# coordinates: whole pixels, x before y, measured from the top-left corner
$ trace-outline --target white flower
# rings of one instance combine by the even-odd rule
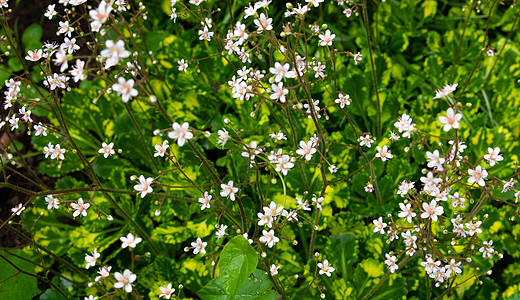
[[[461,262],[456,263],[455,259],[451,259],[450,263],[444,267],[446,267],[446,276],[449,277],[450,277],[451,273],[454,272],[458,274],[462,273],[462,271],[460,268]]]
[[[126,269],[122,274],[118,272],[117,271],[114,275],[115,279],[119,282],[114,283],[114,288],[124,288],[127,293],[131,293],[132,291],[132,284],[136,279],[136,275],[131,272],[130,270]]]
[[[206,254],[206,252],[205,248],[207,244],[207,242],[202,242],[201,238],[197,238],[196,241],[191,243],[191,245],[193,248],[193,252],[194,254],[198,254],[199,252],[202,254]]]
[[[457,129],[459,128],[459,122],[462,118],[462,114],[459,113],[455,114],[455,112],[450,106],[447,111],[447,117],[443,116],[439,117],[439,121],[443,124],[443,127],[444,131],[448,131],[452,128]]]
[[[296,197],[298,204],[298,205],[302,211],[303,210],[306,211],[310,211],[311,209],[308,203],[306,202],[308,201],[302,201],[304,200],[298,197]]]
[[[74,28],[70,26],[68,21],[62,22],[63,21],[59,21],[59,28],[58,35],[63,33],[67,35],[70,39],[72,33],[74,30]]]
[[[222,225],[216,224],[215,227],[217,230],[215,234],[215,238],[220,239],[225,236],[225,232],[228,226],[224,225]]]
[[[49,18],[50,21],[57,13],[55,10],[55,4],[51,4],[49,5],[48,5],[47,9],[44,15],[44,16]]]
[[[512,178],[511,177],[510,181],[505,183],[503,187],[502,193],[504,193],[513,189],[514,187],[514,179]]]
[[[500,148],[498,147],[494,148],[489,147],[488,150],[488,154],[484,155],[484,159],[486,159],[489,163],[492,167],[493,166],[499,162],[497,161],[502,161],[503,159],[502,155],[500,153]]]
[[[105,43],[106,48],[100,52],[100,55],[107,58],[105,69],[109,69],[110,67],[115,65],[122,59],[129,57],[131,53],[124,48],[125,44],[123,40],[119,40],[115,43],[111,40],[107,40]]]
[[[275,244],[279,242],[279,238],[274,235],[274,230],[272,229],[269,231],[263,230],[263,234],[259,239],[259,241],[265,244],[270,248],[272,248]]]
[[[478,185],[483,186],[485,185],[485,183],[484,179],[488,176],[488,172],[480,166],[478,166],[473,170],[474,169],[469,169],[468,172],[468,174],[472,177],[468,178],[468,183],[473,184],[473,183],[477,183]]]
[[[438,150],[434,150],[434,153],[427,151],[426,155],[428,160],[428,164],[426,165],[430,168],[437,168],[438,171],[443,171],[443,169],[442,165],[445,161],[445,159],[441,157]]]
[[[80,46],[76,44],[76,39],[74,38],[70,39],[66,37],[64,38],[64,42],[61,44],[60,49],[66,49],[68,54],[73,54],[74,52],[75,51],[80,49]]]
[[[342,109],[343,107],[344,109],[345,105],[349,105],[351,104],[351,100],[349,95],[347,94],[339,93],[338,97],[339,98],[335,100],[335,103],[339,104]]]
[[[412,124],[412,120],[410,116],[406,114],[403,114],[394,125],[399,131],[399,132],[403,132],[404,131],[403,137],[408,138],[409,138],[414,128]]]
[[[88,269],[93,266],[95,266],[97,260],[100,256],[100,255],[97,251],[97,249],[93,249],[95,250],[91,253],[93,255],[91,256],[88,254],[85,255],[85,261],[87,262],[86,267],[86,269]]]
[[[316,153],[317,150],[312,146],[314,146],[312,141],[308,141],[306,144],[303,140],[301,141],[300,142],[300,148],[296,150],[296,153],[299,155],[304,156],[307,161],[311,160],[313,154]]]
[[[387,253],[388,254],[385,254],[386,259],[385,262],[386,266],[387,264],[388,270],[392,273],[394,273],[399,267],[397,263],[396,265],[396,256],[391,256]]]
[[[319,275],[323,275],[324,274],[329,277],[331,276],[331,273],[335,271],[335,269],[329,265],[329,264],[328,260],[324,260],[322,263],[318,263],[317,265],[320,270],[319,271]]]
[[[465,223],[465,226],[469,229],[468,234],[471,236],[475,235],[477,233],[482,233],[482,229],[480,229],[480,227],[482,223],[482,221],[478,221],[474,223],[473,222]]]
[[[325,34],[320,34],[319,37],[320,38],[319,45],[322,46],[331,46],[333,41],[333,40],[336,36],[335,34],[331,34],[330,30],[326,30]]]
[[[287,63],[286,62],[283,66],[278,62],[276,62],[274,67],[272,67],[268,70],[274,75],[275,75],[275,82],[279,83],[282,79],[286,78],[290,78],[292,77],[289,71],[290,65]]]
[[[169,138],[174,139],[172,140],[177,140],[178,145],[182,147],[185,143],[189,139],[193,138],[193,134],[189,130],[189,123],[185,122],[181,125],[180,125],[176,122],[175,121],[172,125],[173,130],[168,133]]]
[[[122,243],[121,247],[124,249],[124,248],[128,247],[135,248],[137,244],[141,242],[142,240],[142,239],[138,237],[136,238],[132,233],[128,233],[126,237],[121,237],[120,240]]]
[[[485,241],[483,243],[483,247],[480,248],[479,251],[482,252],[484,258],[492,258],[492,254],[494,253],[494,249],[492,246],[493,242],[491,239],[489,242]]]
[[[412,217],[413,219],[416,215],[416,213],[412,212],[411,209],[411,204],[409,203],[405,205],[404,203],[399,203],[399,205],[402,211],[398,214],[398,217],[402,218],[406,218],[406,219],[410,224],[412,221]]]
[[[204,193],[203,197],[199,198],[198,201],[198,202],[202,204],[201,206],[201,210],[203,210],[207,208],[210,208],[210,201],[212,198],[212,197],[208,192],[204,192]]]
[[[58,209],[60,204],[59,199],[55,198],[52,194],[45,197],[45,201],[47,202],[47,209],[52,209],[50,208]]]
[[[54,148],[52,154],[50,158],[53,159],[65,160],[64,159],[64,154],[66,151],[66,149],[62,149],[60,145],[58,143]]]
[[[102,266],[104,267],[100,267],[97,273],[101,275],[96,277],[95,278],[95,282],[97,282],[102,279],[107,278],[109,275],[110,277],[110,272],[112,267],[110,266]]]
[[[387,226],[387,224],[383,222],[382,217],[380,217],[376,220],[373,220],[374,227],[373,231],[375,232],[379,232],[380,234],[384,234],[385,232],[384,228],[388,227]]]
[[[294,162],[293,164],[294,158],[292,158],[288,155],[283,155],[279,160],[278,158],[277,164],[275,170],[277,172],[282,172],[283,175],[287,175],[288,170],[289,170],[294,167]]]
[[[166,299],[170,299],[170,298],[175,291],[175,288],[172,288],[172,284],[170,283],[166,286],[160,286],[159,288],[161,292],[161,293],[159,296],[160,298],[165,297]]]
[[[271,276],[273,276],[278,275],[278,271],[280,267],[281,266],[274,264],[273,263],[270,267],[270,272]]]
[[[224,128],[221,129],[223,130],[218,130],[217,133],[219,137],[217,143],[221,145],[221,147],[224,147],[225,143],[226,144],[230,137],[228,131]]]
[[[444,211],[442,206],[437,206],[437,201],[433,200],[429,203],[431,204],[425,203],[423,203],[423,207],[424,211],[421,215],[422,218],[431,218],[434,222],[438,220],[438,216],[442,215]]]
[[[364,146],[365,145],[369,148],[371,147],[371,143],[375,142],[374,141],[369,135],[364,135],[366,136],[360,136],[359,138],[360,142],[360,146]]]
[[[110,155],[116,154],[115,153],[115,151],[113,149],[114,144],[113,143],[107,144],[104,141],[102,144],[102,148],[98,150],[98,154],[99,153],[104,155],[104,158],[106,158]]]
[[[319,5],[319,3],[323,3],[325,1],[323,0],[305,0],[306,2],[311,4],[315,7],[318,7]]]
[[[153,178],[149,177],[145,179],[146,178],[142,175],[140,175],[139,180],[139,184],[134,185],[134,189],[137,191],[141,193],[141,198],[143,198],[147,195],[146,194],[153,192],[151,185],[153,181]]]
[[[29,50],[27,56],[25,58],[26,60],[35,62],[39,60],[42,56],[43,55],[43,51],[40,49],[38,49],[34,51]]]
[[[268,31],[273,29],[272,24],[273,19],[272,18],[268,18],[264,13],[261,13],[259,17],[259,18],[254,20],[254,23],[257,27],[257,32],[260,33],[264,30]]]
[[[23,207],[22,203],[19,203],[19,204],[12,208],[11,211],[12,213],[17,215],[19,216],[22,212],[24,209],[25,211],[25,207]]]
[[[285,95],[289,92],[285,87],[284,89],[283,84],[284,83],[280,82],[277,84],[272,84],[272,86],[271,87],[273,92],[270,96],[271,99],[276,100],[278,99],[280,102],[284,103],[286,102],[286,98]]]
[[[117,94],[121,96],[123,103],[127,103],[129,100],[138,95],[138,91],[137,90],[133,88],[135,81],[132,79],[126,80],[122,76],[118,78],[118,83],[113,84],[112,87],[114,91],[116,91]]]
[[[223,197],[228,197],[233,201],[235,201],[235,193],[239,192],[238,191],[238,188],[234,187],[233,184],[234,184],[233,181],[229,181],[228,184],[221,184],[222,191],[221,189],[220,195]]]
[[[39,124],[34,125],[34,130],[37,131],[33,134],[36,136],[42,135],[43,136],[47,136],[47,128],[41,124],[41,122],[37,123]]]
[[[462,207],[460,208],[465,208],[464,201],[465,203],[465,198],[461,197],[458,192],[455,192],[454,195],[448,195],[448,199],[449,197],[452,201],[452,205],[455,209],[458,206]]]
[[[110,5],[105,1],[101,1],[97,9],[89,10],[89,14],[92,19],[91,24],[92,31],[97,32],[101,27],[101,25],[105,23],[109,16],[112,9],[112,5]]]
[[[182,59],[178,61],[178,70],[181,71],[186,72],[186,71],[188,67],[187,61],[186,64],[184,60],[185,59]]]
[[[62,48],[60,48],[56,53],[56,58],[53,60],[56,66],[61,66],[60,71],[60,72],[64,72],[68,67],[68,62],[66,54]]]
[[[90,206],[90,204],[88,203],[84,203],[83,199],[81,198],[79,198],[77,202],[78,203],[71,203],[71,207],[76,210],[73,214],[74,219],[75,218],[79,216],[80,214],[85,217],[87,216],[87,210]]]
[[[416,243],[417,237],[412,235],[409,229],[408,231],[402,233],[401,236],[403,237],[404,241],[403,241],[407,247],[410,247],[417,248]]]
[[[164,140],[161,145],[155,145],[155,148],[156,152],[154,153],[154,157],[155,157],[159,156],[164,157],[164,156],[166,152],[169,147],[169,144],[167,140]]]
[[[84,69],[85,63],[85,62],[79,59],[76,60],[76,65],[70,70],[70,74],[75,77],[73,78],[74,82],[82,81],[86,79],[87,79],[87,74]]]
[[[376,157],[380,157],[383,162],[384,162],[388,159],[394,158],[393,157],[393,156],[388,149],[387,145],[386,145],[382,148],[379,146],[376,148],[378,152],[375,156]]]
[[[359,51],[358,53],[354,55],[354,59],[356,66],[361,60],[362,62],[362,55]]]

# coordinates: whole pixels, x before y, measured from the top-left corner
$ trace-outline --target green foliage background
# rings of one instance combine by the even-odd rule
[[[494,175],[503,178],[511,175],[518,159],[520,130],[520,48],[519,31],[513,28],[520,12],[518,7],[510,8],[512,0],[496,6],[488,19],[490,0],[479,13],[462,10],[468,4],[462,1],[402,0],[368,4],[370,30],[381,108],[382,132],[378,133],[376,101],[366,35],[361,15],[344,18],[336,5],[327,5],[313,11],[306,19],[320,18],[336,36],[334,47],[340,51],[362,52],[363,62],[356,66],[347,56],[337,56],[333,66],[328,62],[325,84],[349,94],[353,100],[348,112],[357,129],[377,135],[376,144],[385,145],[394,123],[403,112],[411,115],[420,130],[441,135],[438,117],[448,108],[444,102],[432,100],[435,90],[446,84],[459,83],[455,101],[473,105],[466,109],[459,134],[468,146],[466,154],[473,162],[484,155],[489,147],[500,147],[506,160],[493,168]],[[189,122],[191,127],[213,133],[208,140],[199,135],[196,147],[211,161],[223,181],[244,182],[249,163],[239,155],[243,146],[230,144],[223,149],[216,143],[216,132],[225,126],[223,119],[229,119],[234,128],[243,130],[241,137],[245,142],[256,141],[260,144],[271,142],[267,134],[281,130],[289,137],[287,116],[272,103],[263,104],[253,119],[250,115],[259,99],[241,102],[232,98],[227,82],[242,65],[238,60],[227,61],[220,56],[191,64],[187,73],[177,71],[176,60],[207,57],[223,50],[218,42],[198,41],[199,22],[192,15],[180,16],[175,24],[168,17],[169,1],[144,1],[149,15],[135,38],[128,29],[121,31],[132,49],[140,52],[141,64],[156,95],[174,121]],[[205,299],[227,299],[228,294],[236,295],[235,299],[274,299],[278,297],[262,263],[244,271],[258,280],[239,277],[243,285],[223,280],[223,254],[234,242],[248,244],[241,238],[219,240],[224,245],[216,278],[211,260],[187,254],[184,250],[196,237],[212,237],[217,217],[201,212],[196,200],[201,195],[197,189],[163,190],[171,196],[162,204],[160,217],[153,216],[159,207],[158,196],[142,198],[129,194],[114,193],[110,196],[151,237],[156,249],[143,241],[133,252],[142,256],[135,261],[136,287],[145,298],[157,299],[160,285],[171,282],[184,284],[183,296]],[[372,231],[372,219],[398,212],[397,186],[403,179],[418,181],[426,162],[424,152],[414,149],[406,154],[407,140],[392,143],[393,159],[385,163],[377,161],[373,164],[382,202],[363,190],[371,175],[365,170],[327,189],[316,248],[337,269],[331,278],[320,276],[319,281],[331,299],[361,299],[385,276],[384,253],[403,247],[399,242],[388,243]],[[172,126],[154,106],[147,105],[146,96],[125,106],[117,95],[97,92],[114,83],[93,78],[63,95],[61,107],[72,137],[93,165],[93,170],[107,189],[129,190],[133,185],[130,175],[156,176],[159,171],[175,168],[171,162],[152,158],[149,154],[162,138],[153,135],[153,130]],[[112,265],[115,272],[129,267],[132,255],[120,248],[119,237],[136,230],[113,206],[104,193],[79,192],[67,195],[69,199],[91,199],[102,210],[115,216],[112,223],[92,212],[67,224],[59,221],[72,215],[66,210],[48,211],[43,197],[36,198],[33,206],[24,213],[28,225],[38,218],[33,228],[34,241],[80,269],[85,265],[84,255],[96,248],[102,254],[101,265]],[[517,210],[491,201],[477,216],[488,214],[482,239],[494,241],[495,249],[505,255],[502,261],[478,259],[464,265],[460,282],[477,272],[482,286],[472,277],[448,296],[452,299],[505,299],[520,292],[520,224],[508,220]],[[299,274],[288,287],[292,299],[299,299],[312,279],[316,261],[309,260],[308,245],[311,227],[285,227],[283,234],[299,242],[297,247],[284,240],[277,245],[276,261],[281,265],[279,280],[285,282]],[[390,276],[371,299],[425,299],[425,275],[416,258]],[[22,255],[39,261],[40,266],[32,266],[37,274],[47,274],[49,269],[56,269],[63,277],[49,275],[53,283],[75,298],[96,292],[95,288],[87,288],[87,277],[94,278],[94,270],[85,277],[77,275],[55,258],[32,247],[25,247]],[[87,187],[90,183],[82,170],[78,154],[68,153],[69,159],[58,169],[56,161],[44,160],[37,171],[57,178],[55,190]],[[192,182],[170,171],[159,182],[170,185],[205,184],[213,180],[191,148],[172,145],[173,152]],[[296,205],[296,195],[318,193],[322,183],[318,168],[304,166],[305,184],[294,169],[286,178],[288,207]],[[355,136],[343,115],[334,105],[327,109],[330,120],[322,122],[327,137],[342,144],[356,144]],[[328,180],[341,178],[366,164],[355,149],[332,145],[329,150],[330,161],[341,170]],[[232,7],[216,1],[207,1],[207,9],[223,8],[213,17],[217,33],[223,35],[240,18],[247,1],[237,0]],[[295,110],[287,113],[294,123],[298,141],[315,133],[312,122]],[[247,215],[254,219],[260,202],[256,187],[244,187],[243,201]],[[113,142],[122,152],[108,159],[94,159],[102,141]],[[26,48],[35,48],[39,26],[27,28],[22,40]],[[489,43],[500,55],[493,57],[481,56],[487,22],[489,22]],[[313,97],[326,105],[334,102],[323,86],[317,85],[312,90]],[[327,53],[312,40],[307,58],[326,59]],[[281,205],[284,196],[281,184],[270,185],[270,199]],[[37,149],[62,140],[50,135],[31,139]],[[280,31],[284,9],[272,10],[276,32]],[[266,69],[274,63],[265,55],[254,64],[255,69]],[[53,112],[40,109],[33,113],[48,118],[54,126],[59,124]],[[249,175],[266,187],[271,181],[267,173]],[[511,201],[513,194],[493,190],[493,196]],[[317,299],[319,290],[311,288],[303,299]],[[118,38],[118,32],[109,31],[99,41]],[[49,288],[39,299],[57,299]],[[277,60],[280,54],[273,48],[265,48]],[[14,72],[21,70],[14,61],[8,67]],[[365,154],[372,158],[377,151],[373,148]],[[440,296],[442,288],[434,289],[433,296]],[[228,200],[225,204],[238,210],[236,204]],[[291,136],[284,146],[292,150]],[[144,135],[143,144],[136,128]],[[493,276],[484,275],[492,268]],[[228,234],[234,235],[231,225]]]

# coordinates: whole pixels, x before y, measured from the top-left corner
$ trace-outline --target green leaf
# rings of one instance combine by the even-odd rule
[[[40,292],[37,286],[36,278],[25,274],[21,273],[8,262],[10,262],[16,265],[20,269],[27,272],[32,273],[34,269],[32,264],[11,255],[4,251],[0,251],[0,253],[8,260],[0,259],[0,298],[3,299],[18,300],[31,299],[32,297]],[[22,250],[12,250],[12,252],[21,256],[25,256]]]
[[[27,50],[32,50],[40,47],[40,40],[43,34],[43,30],[41,26],[38,24],[32,24],[25,29],[22,36],[22,41],[25,46]]]
[[[242,236],[237,236],[228,242],[222,251],[219,264],[220,268],[220,274],[222,286],[229,296],[230,299],[233,299],[239,290],[244,284],[249,276],[255,269],[258,263],[258,259],[256,251],[251,246],[247,240]]]
[[[337,234],[331,237],[331,244],[330,248],[333,255],[331,259],[335,265],[340,266],[340,270],[343,277],[347,277],[351,275],[350,266],[357,260],[358,256],[358,244],[355,236],[346,233],[342,234]]]
[[[252,277],[247,277],[247,281],[243,285],[235,296],[234,300],[267,300],[278,299],[279,295],[272,289],[272,284],[266,274],[261,270],[255,269]],[[229,299],[229,295],[225,291],[221,281],[221,277],[217,277],[211,281],[196,294],[203,300],[209,299],[214,300],[225,300]]]
[[[371,258],[369,258],[362,261],[356,268],[354,275],[354,286],[356,286],[358,290],[357,295],[359,297],[366,294],[370,289],[373,286],[379,281],[379,277],[382,277],[384,274],[383,264],[376,260]]]
[[[56,291],[51,289],[47,289],[42,295],[41,294],[39,300],[59,300],[66,299],[60,293]]]

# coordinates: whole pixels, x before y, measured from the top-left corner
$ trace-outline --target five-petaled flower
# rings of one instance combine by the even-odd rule
[[[443,214],[444,210],[442,206],[437,206],[437,200],[433,200],[429,203],[431,204],[425,203],[422,204],[424,211],[421,215],[422,218],[431,218],[432,221],[437,221],[439,216]]]
[[[75,218],[79,216],[80,214],[85,217],[86,215],[87,217],[87,210],[90,206],[90,204],[88,203],[84,203],[84,200],[81,198],[79,198],[77,202],[78,203],[71,203],[71,207],[76,210],[73,214],[74,219]]]
[[[500,153],[500,148],[498,147],[493,148],[489,147],[488,150],[488,154],[484,155],[484,159],[488,161],[491,167],[498,163],[498,161],[502,161],[503,160],[503,156]]]
[[[126,269],[122,274],[118,272],[117,271],[114,275],[115,279],[119,282],[114,283],[114,287],[117,288],[124,288],[127,293],[131,293],[132,291],[132,284],[136,279],[136,275],[131,272],[130,270]]]
[[[452,128],[457,129],[459,128],[459,122],[462,118],[462,114],[459,113],[455,114],[455,111],[450,106],[447,111],[447,115],[445,116],[441,116],[440,115],[439,120],[443,125],[443,127],[444,131],[448,131]]]
[[[189,130],[189,123],[185,122],[181,125],[179,123],[175,122],[172,125],[173,130],[168,133],[169,138],[174,139],[172,140],[177,140],[177,144],[182,147],[185,143],[189,139],[193,138],[193,134]]]
[[[393,156],[388,149],[387,145],[386,145],[381,148],[380,146],[377,146],[377,149],[378,153],[374,156],[376,157],[380,157],[383,162],[384,162],[388,159],[394,158],[393,157]]]
[[[275,244],[279,242],[279,238],[275,236],[274,230],[272,229],[268,231],[267,230],[263,230],[263,234],[259,239],[260,242],[265,244],[270,248],[272,248]]]
[[[107,144],[104,141],[102,144],[102,148],[98,150],[98,154],[99,153],[104,155],[104,158],[108,158],[109,155],[111,155],[115,154],[115,152],[113,148],[114,144],[113,143]]]
[[[175,291],[175,288],[172,288],[172,284],[170,283],[169,282],[167,286],[160,286],[159,288],[161,292],[162,293],[158,296],[161,298],[161,297],[165,297],[166,299],[170,299],[170,298]]]
[[[233,201],[235,201],[235,193],[237,193],[239,189],[233,186],[234,185],[233,181],[229,181],[228,184],[221,184],[222,191],[221,189],[220,195],[223,197],[228,197]]]
[[[100,256],[101,255],[97,252],[97,248],[96,250],[95,248],[93,252],[91,252],[92,256],[88,254],[85,255],[85,260],[87,263],[85,268],[88,269],[93,266],[95,266],[97,260]]]
[[[205,192],[203,196],[204,197],[199,198],[198,201],[198,202],[202,204],[201,206],[201,210],[212,207],[210,205],[210,201],[212,198],[212,196],[207,192]]]
[[[142,240],[141,238],[137,237],[135,237],[132,233],[128,233],[126,237],[121,237],[120,240],[122,243],[121,247],[124,249],[124,248],[128,247],[135,248],[137,244],[141,242]]]
[[[141,193],[141,198],[144,198],[146,195],[147,194],[152,192],[153,190],[151,186],[152,182],[153,182],[153,178],[150,177],[146,178],[142,175],[140,175],[139,180],[139,184],[134,185],[134,189],[137,191]]]
[[[484,187],[485,183],[484,179],[488,176],[488,172],[480,166],[478,166],[474,169],[469,169],[467,173],[471,176],[468,178],[468,183],[473,184],[473,183],[477,183],[479,185]]]
[[[317,265],[320,270],[319,269],[319,274],[321,275],[325,274],[326,276],[330,277],[332,272],[336,271],[335,270],[332,266],[330,266],[328,261],[326,258],[322,263],[318,263]]]
[[[333,41],[333,40],[336,36],[335,34],[331,34],[330,30],[326,30],[325,34],[320,34],[319,37],[320,38],[319,45],[322,46],[331,46]]]
[[[207,242],[202,242],[201,238],[198,237],[195,242],[192,242],[191,245],[193,249],[193,253],[197,255],[200,251],[201,254],[206,254],[206,252],[205,248],[207,244]]]
[[[133,88],[134,84],[135,81],[133,79],[125,80],[125,78],[121,77],[118,78],[118,83],[113,84],[112,88],[117,94],[121,96],[123,103],[127,103],[129,100],[138,95],[138,91],[137,90]]]
[[[379,232],[380,234],[384,234],[385,232],[384,228],[388,227],[387,226],[387,224],[383,222],[382,217],[380,217],[376,220],[373,220],[374,227],[373,231],[375,232]]]

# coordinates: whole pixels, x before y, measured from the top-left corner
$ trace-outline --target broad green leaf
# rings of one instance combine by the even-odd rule
[[[39,300],[65,300],[65,299],[62,294],[61,294],[55,290],[49,289],[48,289],[41,295],[40,296]]]
[[[16,268],[12,266],[9,262],[14,263],[17,267],[26,272],[33,273],[33,264],[15,257],[4,251],[0,251],[0,254],[5,257],[8,261],[0,258],[0,299],[21,300],[30,299],[40,292],[37,286],[37,282],[36,278],[19,272]],[[24,256],[22,250],[10,250],[20,256]]]
[[[239,290],[246,281],[249,276],[255,269],[258,263],[258,257],[256,252],[249,243],[243,236],[237,236],[228,242],[222,251],[219,263],[222,286],[232,300]]]
[[[25,46],[27,50],[33,50],[40,47],[41,43],[40,44],[40,40],[43,34],[43,30],[41,26],[38,24],[32,24],[25,29],[22,35],[22,41]]]
[[[400,274],[393,274],[382,284],[375,294],[371,299],[385,300],[386,299],[401,299],[407,294],[406,283],[404,279]]]
[[[366,294],[377,282],[384,274],[383,264],[378,261],[370,258],[364,260],[359,264],[358,264],[354,273],[354,285],[358,289],[357,293],[358,297]]]
[[[345,233],[343,234],[337,234],[333,236],[332,235],[330,248],[333,255],[331,259],[335,265],[339,266],[343,277],[349,277],[351,272],[350,267],[357,260],[358,256],[358,244],[355,236]]]
[[[279,295],[271,288],[273,286],[268,277],[262,270],[256,269],[251,277],[247,277],[247,281],[243,285],[234,297],[235,300],[267,300],[278,299]],[[203,300],[225,300],[230,299],[229,296],[222,285],[221,277],[217,277],[208,283],[208,284],[198,291],[197,295]]]

